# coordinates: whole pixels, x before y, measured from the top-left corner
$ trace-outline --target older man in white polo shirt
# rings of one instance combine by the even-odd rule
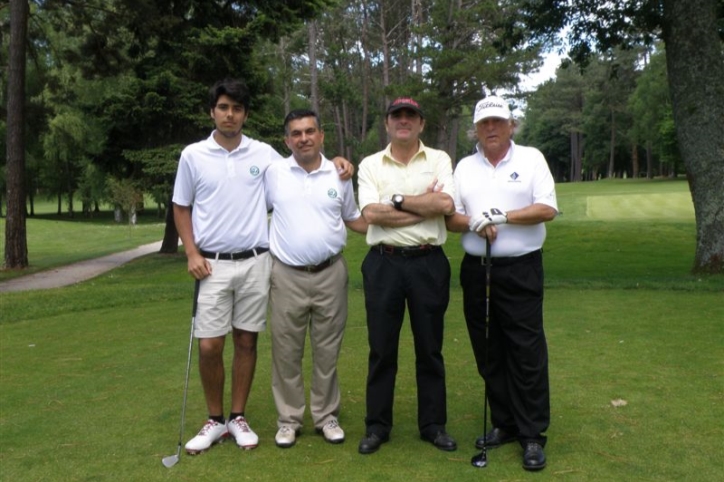
[[[478,102],[473,117],[478,140],[476,153],[461,160],[454,173],[456,214],[447,218],[448,230],[464,233],[461,240],[465,252],[460,275],[465,316],[478,370],[487,385],[493,430],[476,441],[478,448],[493,447],[518,440],[524,449],[523,466],[527,471],[545,468],[544,448],[550,419],[547,346],[543,327],[543,275],[541,250],[546,234],[544,222],[552,220],[558,213],[554,182],[544,156],[535,148],[516,145],[512,140],[514,124],[507,102],[493,95]],[[488,343],[485,336],[486,314],[486,241],[491,243],[491,275]]]
[[[273,258],[270,296],[272,348],[272,389],[278,414],[278,429],[275,439],[277,446],[284,448],[293,446],[302,429],[305,406],[305,392],[302,365],[306,335],[309,329],[313,363],[310,396],[310,411],[315,428],[329,443],[342,443],[345,435],[338,421],[340,409],[340,392],[337,374],[337,364],[347,317],[348,270],[342,253],[347,237],[346,227],[360,233],[366,233],[367,225],[355,202],[352,182],[340,180],[334,165],[321,154],[324,136],[317,113],[311,110],[294,110],[285,118],[285,142],[294,154],[283,162],[272,165],[266,172],[267,204],[273,211],[270,228],[270,247]]]

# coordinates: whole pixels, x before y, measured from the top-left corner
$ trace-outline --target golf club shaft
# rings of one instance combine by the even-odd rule
[[[485,322],[485,350],[484,371],[487,375],[488,365],[489,336],[490,312],[490,300],[491,278],[491,264],[492,260],[491,255],[491,242],[486,238],[486,258],[485,262],[486,268],[486,277]],[[484,423],[483,454],[485,454],[487,450],[487,443],[486,439],[487,433],[487,407],[488,403],[487,394],[487,376],[484,378]]]
[[[194,289],[192,313],[189,340],[185,379],[181,414],[181,418],[177,451],[177,456],[180,455],[183,438],[185,419],[185,411],[187,403],[187,398],[190,373],[195,322],[195,318],[197,309],[200,286],[200,280],[195,280]]]
[[[484,381],[484,411],[483,416],[484,420],[483,431],[483,442],[481,452],[473,457],[471,460],[472,465],[477,468],[482,468],[487,467],[487,407],[488,403],[487,388],[487,381],[489,338],[489,315],[491,276],[491,264],[492,262],[490,241],[486,238],[486,251],[484,259],[485,269],[485,321],[484,333],[485,338],[484,349],[485,350],[484,357],[483,375]]]

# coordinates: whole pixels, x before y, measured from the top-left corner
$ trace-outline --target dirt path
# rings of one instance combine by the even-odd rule
[[[101,274],[111,270],[141,256],[159,251],[163,242],[159,241],[130,250],[76,263],[71,265],[56,268],[0,282],[0,293],[56,288],[70,285],[93,278]]]

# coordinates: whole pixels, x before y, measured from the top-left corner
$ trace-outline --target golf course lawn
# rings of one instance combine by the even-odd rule
[[[308,413],[297,445],[286,450],[275,447],[276,412],[271,392],[269,332],[260,334],[256,375],[246,414],[261,443],[257,449],[246,452],[227,442],[196,458],[181,454],[180,462],[169,470],[160,459],[177,452],[193,293],[183,254],[146,256],[91,280],[67,288],[0,294],[0,480],[5,481],[185,481],[212,480],[475,481],[554,480],[579,481],[724,481],[724,469],[718,448],[724,435],[724,276],[691,276],[696,230],[685,181],[625,181],[559,185],[558,192],[562,215],[549,224],[544,259],[546,274],[545,322],[549,348],[552,418],[546,449],[548,468],[537,474],[521,470],[521,448],[514,443],[488,452],[488,468],[476,469],[470,465],[475,439],[483,430],[483,384],[476,370],[462,312],[462,296],[457,278],[462,254],[457,235],[451,235],[445,247],[453,270],[450,305],[446,317],[444,353],[447,373],[448,431],[459,441],[457,452],[441,452],[419,438],[412,337],[407,323],[402,331],[391,441],[371,456],[358,455],[357,444],[364,433],[365,380],[367,372],[367,335],[360,266],[367,249],[362,237],[351,232],[345,255],[349,268],[349,316],[338,367],[343,399],[340,422],[347,436],[344,444],[330,445],[315,433]],[[77,254],[98,251],[92,230],[115,231],[115,237],[129,237],[127,226],[34,219],[28,230],[31,264],[48,265],[40,246],[55,242],[54,263],[79,259]],[[206,417],[194,346],[183,441],[193,436]],[[57,241],[75,229],[89,229],[70,246]],[[304,372],[309,373],[311,357],[308,346]],[[150,242],[146,236],[129,244]]]

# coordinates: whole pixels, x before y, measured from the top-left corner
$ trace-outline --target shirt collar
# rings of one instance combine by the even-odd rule
[[[309,173],[312,174],[316,172],[329,171],[334,170],[334,164],[330,161],[322,154],[321,155],[322,160],[319,168]],[[291,155],[285,160],[290,168],[296,168],[306,172],[302,167],[298,164],[293,155]]]
[[[211,149],[217,150],[221,150],[225,152],[229,152],[216,141],[214,137],[216,130],[212,131],[212,132],[207,140],[210,144]],[[243,134],[242,135],[241,142],[234,150],[230,152],[235,152],[247,148],[251,141],[252,140]]]
[[[411,162],[415,160],[419,157],[422,156],[426,158],[426,147],[422,141],[423,140],[419,140],[419,147],[417,152],[413,156],[410,161]],[[396,162],[393,157],[391,151],[391,143],[389,143],[383,152],[383,160],[386,160],[390,162]]]
[[[507,163],[512,158],[515,145],[514,141],[511,139],[509,148],[505,155],[501,160],[499,164]],[[492,165],[485,156],[483,151],[479,143],[476,144],[476,149],[479,154],[485,162]]]

